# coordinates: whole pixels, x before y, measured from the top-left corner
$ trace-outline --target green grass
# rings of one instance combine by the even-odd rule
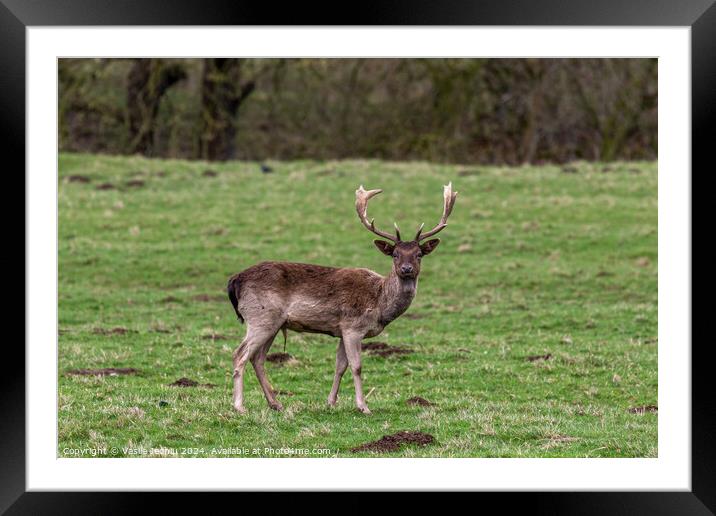
[[[140,455],[152,454],[151,448],[194,449],[190,456],[215,456],[215,447],[247,449],[250,456],[276,456],[264,448],[328,449],[330,456],[373,456],[350,453],[349,448],[401,430],[419,430],[436,436],[435,445],[403,448],[392,457],[657,457],[657,414],[630,414],[629,407],[657,404],[657,171],[655,163],[575,164],[578,173],[566,173],[558,166],[507,168],[368,161],[271,163],[275,173],[262,175],[256,164],[235,162],[222,164],[65,154],[59,157],[59,456],[72,456],[64,449],[106,447],[112,456],[132,455],[122,448],[142,448]],[[224,292],[228,276],[264,259],[371,268],[385,275],[392,262],[377,251],[354,211],[354,192],[359,184],[385,190],[369,207],[378,224],[388,229],[396,219],[405,233],[420,223],[435,224],[440,216],[442,185],[450,179],[460,195],[439,249],[424,260],[418,293],[409,311],[374,340],[412,348],[413,354],[385,358],[364,354],[363,377],[372,416],[362,415],[354,408],[352,378],[346,373],[336,409],[324,406],[333,379],[336,338],[289,332],[287,350],[298,362],[287,365],[266,364],[273,387],[294,394],[279,396],[286,409],[282,414],[269,410],[250,367],[246,379],[247,416],[234,413],[231,401],[231,353],[245,334]],[[138,375],[97,378],[65,375],[70,368],[135,367]],[[216,385],[214,389],[168,387],[181,376]],[[407,406],[406,399],[419,395],[437,405],[426,408]],[[89,183],[69,182],[67,176],[81,174],[91,179]],[[129,330],[121,335],[97,333],[117,326]],[[527,356],[551,354],[550,360],[527,361]],[[105,181],[119,187],[113,190],[96,190]],[[141,187],[124,186],[134,178],[145,182]],[[283,350],[279,335],[271,352]],[[217,177],[201,175],[211,168]]]

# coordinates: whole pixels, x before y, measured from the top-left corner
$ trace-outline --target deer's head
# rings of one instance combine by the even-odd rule
[[[367,211],[368,200],[383,191],[379,189],[365,191],[362,185],[356,192],[356,209],[360,219],[364,226],[375,234],[390,241],[374,240],[375,246],[384,254],[393,258],[393,271],[402,279],[414,279],[418,277],[422,257],[431,253],[440,244],[440,239],[427,239],[439,232],[447,226],[447,220],[453,209],[458,192],[453,192],[451,183],[444,186],[444,198],[443,213],[439,223],[431,230],[425,233],[422,232],[424,224],[420,226],[414,238],[409,241],[402,241],[398,226],[394,223],[395,235],[377,229],[374,224],[374,219],[368,220]]]

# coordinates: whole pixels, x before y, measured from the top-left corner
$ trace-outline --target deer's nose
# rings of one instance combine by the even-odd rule
[[[412,273],[413,272],[413,268],[412,265],[402,265],[400,268],[401,273],[406,274]]]

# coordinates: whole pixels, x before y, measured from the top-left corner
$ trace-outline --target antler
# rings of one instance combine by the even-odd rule
[[[420,241],[436,234],[447,226],[447,220],[453,209],[458,192],[453,192],[451,182],[444,186],[444,202],[443,213],[439,223],[431,230],[421,235],[424,224],[422,224],[419,228],[415,237],[415,241]]]
[[[370,190],[366,191],[362,184],[356,192],[356,210],[363,225],[372,232],[381,237],[390,240],[395,243],[400,242],[400,233],[396,223],[394,224],[397,236],[394,236],[388,233],[376,229],[374,225],[374,219],[368,220],[367,215],[367,205],[369,200],[373,197],[381,193],[381,189]]]

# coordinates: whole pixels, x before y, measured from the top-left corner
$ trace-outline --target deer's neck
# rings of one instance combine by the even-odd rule
[[[401,279],[392,269],[390,275],[384,279],[382,292],[380,300],[381,318],[381,324],[386,325],[404,313],[410,305],[416,293],[417,287],[417,278],[413,279]]]

